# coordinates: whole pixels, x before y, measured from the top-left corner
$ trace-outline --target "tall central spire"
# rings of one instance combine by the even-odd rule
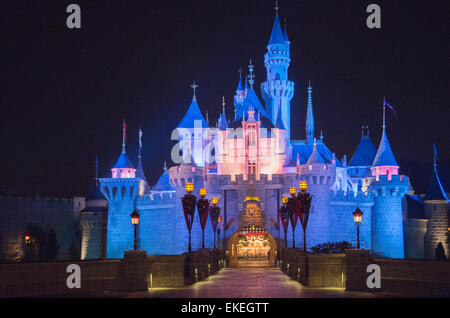
[[[250,58],[249,67],[248,65],[249,70],[248,81],[250,85],[250,89],[254,89],[253,88],[255,77],[254,73],[253,75],[254,68],[254,64],[253,66],[252,61]]]
[[[306,144],[310,144],[314,143],[314,120],[313,111],[312,96],[312,92],[311,81],[309,81],[308,90],[307,112],[306,119]]]

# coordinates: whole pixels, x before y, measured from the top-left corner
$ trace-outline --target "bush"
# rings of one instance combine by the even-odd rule
[[[312,253],[317,254],[340,254],[344,253],[345,249],[354,249],[355,247],[350,243],[346,241],[341,241],[343,242],[331,242],[315,245],[317,246],[311,247],[311,249]]]

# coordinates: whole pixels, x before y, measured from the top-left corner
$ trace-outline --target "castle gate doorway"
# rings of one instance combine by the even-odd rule
[[[254,225],[250,225],[241,229],[232,236],[228,243],[227,254],[230,267],[271,267],[276,266],[277,254],[277,247],[275,239],[264,229]]]

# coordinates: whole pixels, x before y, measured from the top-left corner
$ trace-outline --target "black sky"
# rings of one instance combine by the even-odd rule
[[[127,150],[131,159],[136,159],[138,126],[144,130],[144,168],[150,183],[154,183],[161,173],[164,160],[170,161],[170,133],[182,118],[192,98],[191,84],[194,79],[199,84],[198,99],[202,112],[209,111],[210,120],[215,122],[221,109],[221,96],[226,95],[228,116],[232,115],[232,98],[237,84],[239,67],[246,69],[250,57],[254,61],[258,87],[265,77],[263,58],[274,18],[274,2],[269,0],[109,1],[24,1],[0,1],[0,85],[1,125],[0,188],[34,192],[38,189],[42,195],[63,196],[84,195],[93,182],[95,155],[99,155],[101,176],[107,176],[121,150],[121,120],[126,117],[129,129]],[[370,125],[372,141],[378,146],[381,131],[382,95],[397,109],[398,119],[388,113],[388,136],[398,161],[432,162],[432,140],[437,142],[441,162],[450,159],[449,98],[449,36],[450,6],[448,0],[418,1],[334,1],[280,0],[280,16],[287,19],[292,61],[288,76],[296,84],[291,116],[293,137],[303,140],[307,81],[311,77],[317,136],[323,130],[326,144],[341,157],[345,153],[350,159],[359,141],[362,124]],[[366,6],[376,2],[382,7],[382,30],[371,30],[366,27]],[[80,4],[82,12],[82,30],[69,30],[66,26],[66,6],[71,3]]]

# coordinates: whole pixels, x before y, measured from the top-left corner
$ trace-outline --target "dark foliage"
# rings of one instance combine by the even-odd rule
[[[343,242],[332,242],[321,244],[319,244],[313,247],[311,247],[311,251],[315,254],[339,254],[344,253],[345,249],[354,249],[355,247],[350,243],[346,241],[341,241]]]

